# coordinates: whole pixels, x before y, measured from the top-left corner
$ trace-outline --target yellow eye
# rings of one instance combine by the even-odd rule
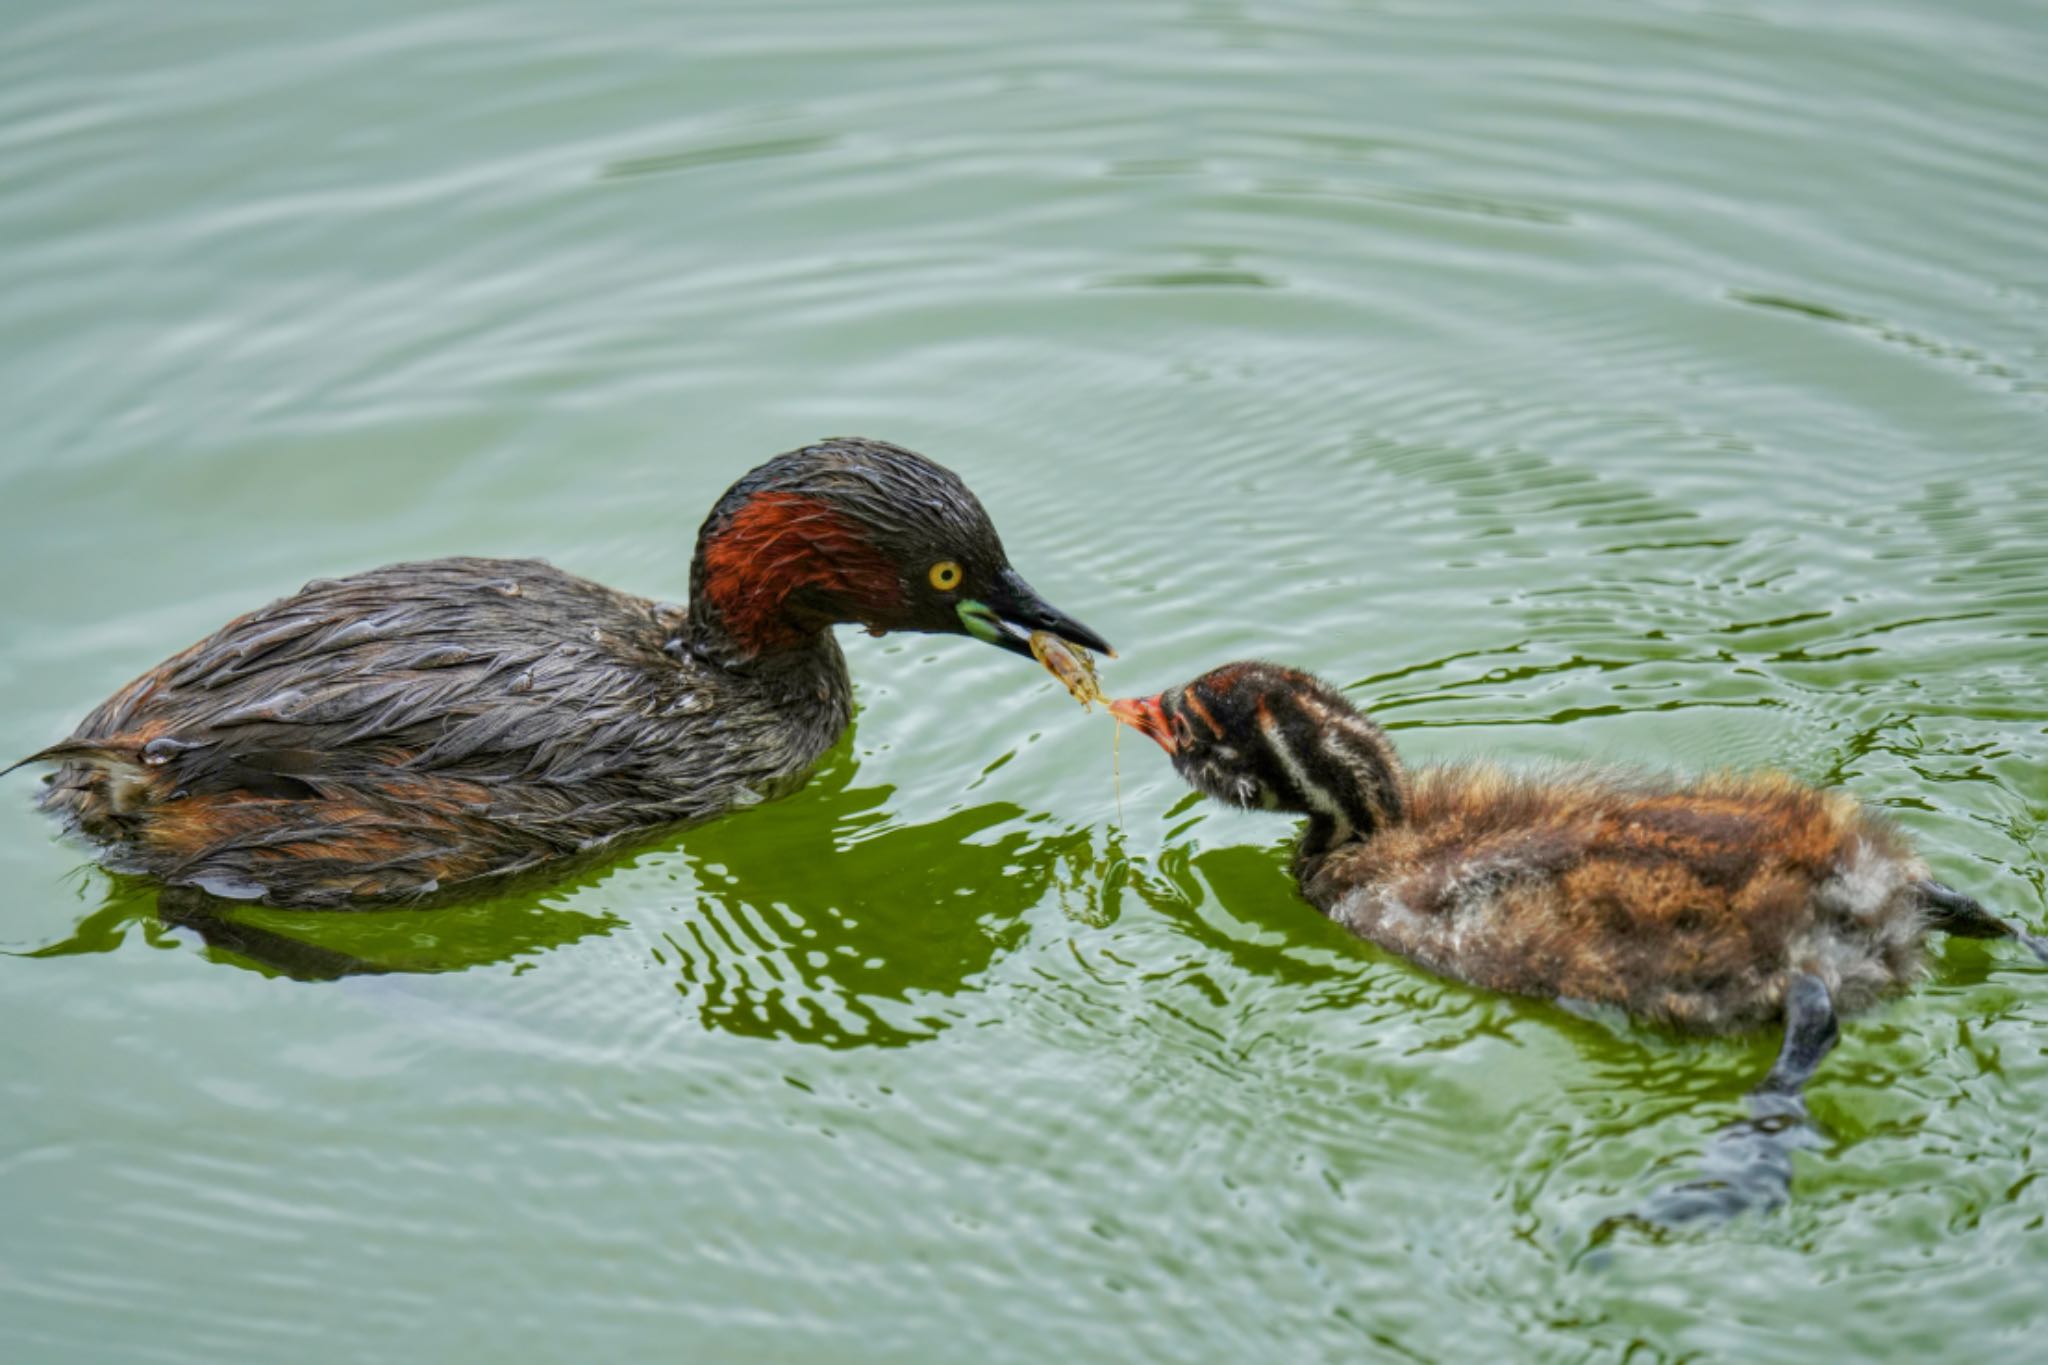
[[[929,571],[929,582],[934,589],[944,592],[952,591],[959,587],[964,576],[961,566],[956,562],[949,560],[935,563]]]

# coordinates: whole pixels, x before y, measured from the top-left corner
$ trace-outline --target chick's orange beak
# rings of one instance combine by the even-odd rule
[[[1109,714],[1117,721],[1151,737],[1170,755],[1176,753],[1176,746],[1170,725],[1162,707],[1160,693],[1150,697],[1112,700],[1108,706]]]

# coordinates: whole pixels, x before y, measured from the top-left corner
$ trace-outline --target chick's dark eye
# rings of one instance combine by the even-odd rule
[[[928,580],[934,589],[943,592],[949,592],[958,588],[963,580],[964,572],[960,564],[949,559],[933,564],[928,575]]]
[[[1176,712],[1171,716],[1170,721],[1173,737],[1178,746],[1186,746],[1192,743],[1193,735],[1191,728],[1185,716]]]

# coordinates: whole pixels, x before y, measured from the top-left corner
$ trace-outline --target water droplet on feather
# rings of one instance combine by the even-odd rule
[[[141,760],[145,765],[155,767],[165,765],[184,752],[203,747],[204,743],[183,741],[169,736],[162,736],[147,742],[140,750]]]

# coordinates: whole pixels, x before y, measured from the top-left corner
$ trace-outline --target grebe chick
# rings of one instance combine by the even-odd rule
[[[238,619],[124,687],[34,760],[57,762],[41,804],[102,846],[109,865],[224,896],[306,908],[408,898],[541,865],[637,831],[710,816],[792,789],[851,720],[851,683],[831,626],[970,635],[1028,658],[1034,630],[1108,653],[1102,638],[1041,600],[1013,569],[982,505],[953,473],[910,451],[877,441],[836,438],[773,458],[738,481],[718,501],[698,532],[685,609],[615,591],[533,560],[438,559],[322,582]]]
[[[1385,733],[1328,683],[1270,663],[1233,663],[1154,697],[1114,701],[1112,715],[1158,740],[1190,785],[1230,804],[1309,816],[1294,868],[1307,900],[1337,923],[1439,974],[1499,992],[1620,1007],[1634,1017],[1710,1034],[1786,1023],[1786,1047],[1767,1085],[1794,1093],[1835,1040],[1835,1015],[1863,1008],[1906,987],[1923,971],[1923,937],[1931,928],[1970,937],[2018,936],[2047,961],[2048,943],[2014,929],[1967,897],[1936,883],[1899,831],[1843,794],[1818,791],[1777,775],[1676,780],[1589,772],[1523,777],[1489,766],[1447,766],[1404,772]]]

